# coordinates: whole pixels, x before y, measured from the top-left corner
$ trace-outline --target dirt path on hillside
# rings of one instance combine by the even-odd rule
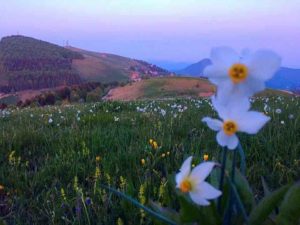
[[[110,90],[107,95],[102,98],[104,100],[117,100],[126,101],[135,100],[143,96],[143,82],[137,82],[130,85],[127,85],[123,87],[117,87]]]

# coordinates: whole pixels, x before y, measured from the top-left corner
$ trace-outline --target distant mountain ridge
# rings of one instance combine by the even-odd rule
[[[282,89],[296,92],[300,92],[300,69],[296,69],[284,67],[281,67],[271,80],[267,81],[266,85],[271,88],[278,89]]]
[[[300,69],[296,69],[284,67],[281,67],[275,74],[272,79],[266,82],[266,86],[269,88],[277,89],[281,89],[295,92],[299,92],[300,90]],[[211,60],[206,58],[185,68],[176,72],[179,75],[183,76],[204,77],[203,72],[206,67],[207,66],[211,64]]]
[[[176,61],[160,60],[153,60],[149,59],[147,61],[152,63],[156,65],[169,71],[174,72],[176,73],[177,71],[190,65],[192,63],[190,62],[184,62]]]
[[[190,65],[183,69],[176,72],[178,74],[186,74],[192,76],[203,76],[203,72],[206,67],[206,66],[211,65],[211,60],[207,58],[205,58],[198,62]]]

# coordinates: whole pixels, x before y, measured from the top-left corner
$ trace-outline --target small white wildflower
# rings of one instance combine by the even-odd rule
[[[166,115],[166,111],[162,109],[161,110],[161,115],[164,116]]]
[[[215,188],[207,182],[205,180],[214,168],[215,163],[211,162],[204,162],[195,167],[191,171],[191,165],[192,157],[190,157],[185,160],[180,169],[180,172],[176,174],[176,186],[181,192],[185,193],[189,193],[190,198],[197,204],[204,206],[210,205],[209,200],[217,198],[223,193]]]
[[[247,101],[232,102],[225,108],[217,98],[213,98],[212,101],[215,108],[219,116],[223,120],[213,119],[209,117],[205,117],[201,120],[206,123],[210,129],[218,132],[216,137],[218,144],[224,147],[227,146],[231,150],[235,149],[239,142],[236,132],[244,132],[250,134],[255,134],[271,119],[262,113],[254,111],[248,111],[250,107],[250,103]]]

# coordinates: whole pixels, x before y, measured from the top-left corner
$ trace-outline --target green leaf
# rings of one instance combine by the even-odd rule
[[[252,210],[255,205],[255,200],[253,192],[249,184],[247,179],[242,175],[238,169],[236,169],[235,184],[236,187],[240,197],[246,210],[248,213]]]
[[[286,185],[282,187],[273,192],[269,195],[263,198],[259,203],[252,211],[249,218],[249,221],[251,225],[259,225],[264,223],[270,214],[282,200],[283,199],[285,194],[288,190],[291,185]]]
[[[261,179],[263,187],[264,192],[264,196],[266,196],[270,195],[271,192],[264,178],[265,177],[261,177]]]
[[[180,221],[183,223],[193,223],[197,222],[197,224],[202,225],[217,225],[221,224],[221,219],[218,213],[217,212],[216,206],[213,201],[209,206],[198,206],[190,201],[186,196],[181,195],[179,198],[181,208],[180,211]]]
[[[165,224],[176,225],[176,223],[168,218],[164,217],[163,215],[159,214],[151,209],[143,205],[138,201],[127,195],[111,187],[101,184],[99,184],[100,187],[105,189],[111,193],[112,193],[130,202],[137,207],[138,207],[143,210],[147,213],[155,218],[164,222]]]
[[[0,225],[7,225],[7,224],[4,220],[0,219]]]
[[[179,223],[180,220],[179,213],[172,209],[166,207],[162,207],[159,203],[151,201],[150,200],[150,205],[156,212],[160,212],[159,213],[167,218],[168,218],[177,223]]]
[[[276,224],[281,225],[295,225],[299,224],[300,216],[300,183],[297,183],[291,187],[286,194],[282,203],[280,207],[280,212],[276,219]]]

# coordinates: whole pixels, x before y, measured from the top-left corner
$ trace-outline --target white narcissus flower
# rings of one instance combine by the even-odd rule
[[[236,148],[239,142],[236,132],[244,132],[250,134],[256,134],[271,118],[260,112],[252,111],[248,111],[250,107],[250,103],[246,99],[243,101],[233,101],[229,103],[225,107],[222,101],[218,100],[218,98],[212,98],[213,105],[218,113],[219,117],[223,120],[213,119],[209,117],[205,117],[201,120],[206,123],[208,127],[215,131],[218,131],[216,138],[219,145],[225,147],[225,146],[232,150]]]
[[[242,96],[249,97],[265,88],[265,81],[269,80],[279,68],[281,63],[281,58],[275,53],[269,50],[258,50],[252,54],[248,52],[244,51],[244,53],[240,55],[232,49],[228,47],[218,47],[211,50],[211,58],[212,64],[204,69],[204,76],[207,76],[211,82],[217,85],[218,89],[218,96],[221,96],[227,99],[234,96],[238,97]]]
[[[189,193],[190,197],[196,204],[206,206],[210,204],[209,200],[217,198],[223,193],[218,190],[205,181],[205,180],[212,170],[216,163],[210,162],[204,162],[193,168],[191,172],[191,164],[192,158],[191,156],[185,160],[180,169],[180,172],[176,174],[176,187],[180,189],[181,192],[185,193]]]

